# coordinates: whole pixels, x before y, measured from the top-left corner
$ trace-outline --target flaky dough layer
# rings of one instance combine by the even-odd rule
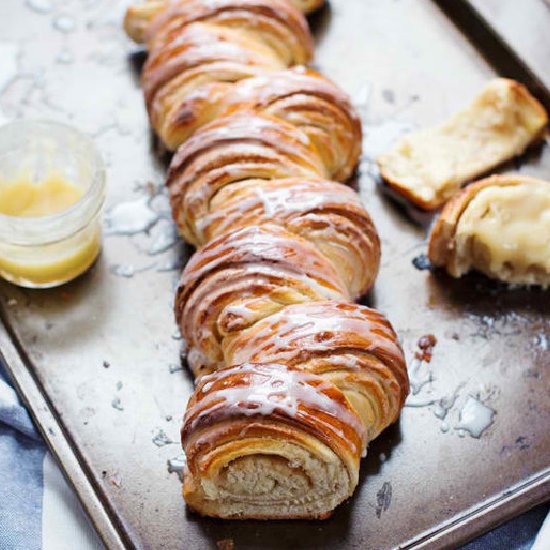
[[[396,191],[420,207],[429,210],[437,208],[456,193],[464,183],[469,182],[507,160],[524,152],[529,145],[544,135],[548,119],[545,109],[529,92],[523,85],[513,80],[499,78],[489,82],[469,106],[438,126],[417,131],[403,137],[390,152],[378,158],[378,162],[383,179]]]

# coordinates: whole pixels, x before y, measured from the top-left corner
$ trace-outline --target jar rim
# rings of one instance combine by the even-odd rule
[[[39,244],[51,244],[62,240],[86,227],[102,208],[105,196],[105,168],[103,160],[93,141],[89,136],[77,129],[67,124],[48,120],[16,120],[0,126],[0,138],[8,132],[31,133],[37,129],[44,131],[53,129],[60,133],[74,137],[79,143],[83,145],[91,161],[93,171],[91,177],[91,183],[80,198],[73,204],[59,212],[45,215],[29,217],[16,216],[0,213],[0,239],[11,244],[35,246]]]

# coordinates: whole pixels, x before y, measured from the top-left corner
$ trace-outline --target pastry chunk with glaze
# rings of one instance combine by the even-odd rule
[[[187,361],[196,376],[215,370],[223,365],[221,346],[226,336],[240,331],[261,319],[278,311],[288,304],[317,301],[349,299],[349,294],[344,282],[330,261],[310,242],[280,227],[269,225],[246,227],[238,231],[222,234],[200,249],[189,261],[182,275],[175,300],[176,320],[189,347]]]
[[[550,182],[523,176],[492,176],[468,187],[446,204],[431,233],[429,247],[429,259],[435,266],[444,267],[453,277],[459,277],[473,269],[481,272],[490,277],[510,283],[548,286],[550,282]]]
[[[396,191],[420,207],[426,209],[436,209],[457,192],[462,185],[485,173],[500,164],[524,152],[530,144],[543,136],[548,120],[546,111],[524,86],[515,81],[507,79],[495,79],[490,82],[466,109],[456,114],[441,125],[411,133],[400,140],[391,152],[378,158],[378,162],[383,179]]]
[[[170,0],[148,0],[133,5],[128,8],[125,17],[124,24],[124,28],[129,37],[138,43],[143,43],[149,27],[154,18],[168,7]],[[290,0],[290,3],[303,13],[307,14],[312,12],[319,8],[324,4],[324,0]]]
[[[369,441],[377,437],[381,431],[397,420],[409,391],[409,384],[404,357],[393,328],[379,311],[356,304],[333,301],[289,305],[275,314],[265,318],[246,329],[228,336],[224,343],[225,364],[239,364],[245,359],[253,361],[284,363],[321,376],[335,384],[346,396],[363,422]]]
[[[283,518],[323,518],[330,515],[335,506],[350,497],[358,481],[360,457],[367,441],[363,424],[345,395],[334,384],[320,376],[281,364],[246,364],[224,368],[213,375],[202,376],[186,410],[182,432],[182,441],[187,458],[188,469],[184,474],[183,494],[189,506],[200,514],[224,518],[278,519]]]
[[[224,340],[225,367],[200,378],[184,417],[182,440],[188,463],[184,478],[184,497],[193,510],[205,515],[227,518],[323,518],[330,515],[334,507],[350,497],[358,481],[359,463],[369,441],[397,419],[409,389],[405,359],[392,326],[378,311],[348,302],[329,301],[291,305]]]

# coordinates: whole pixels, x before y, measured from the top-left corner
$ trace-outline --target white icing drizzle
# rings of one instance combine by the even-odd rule
[[[271,200],[271,196],[263,190],[259,185],[255,190],[255,191],[259,199],[262,203],[264,211],[267,216],[273,216],[279,209],[280,211],[281,204],[276,204],[275,201]],[[244,204],[241,206],[245,206]]]
[[[207,416],[221,409],[245,415],[271,416],[275,411],[280,411],[292,418],[304,413],[299,406],[321,411],[353,429],[363,442],[365,438],[365,429],[358,416],[346,407],[323,392],[335,388],[331,383],[318,376],[299,370],[292,370],[283,365],[268,364],[264,365],[246,364],[225,369],[203,377],[199,387],[202,397],[197,405],[201,409],[192,422],[191,429],[194,429],[200,418]],[[248,383],[230,387],[223,387],[224,379],[238,375],[249,375]],[[316,423],[321,424],[341,438],[346,439],[342,430],[328,422],[315,418]],[[222,389],[214,389],[217,385]]]
[[[237,317],[247,322],[252,322],[256,318],[257,312],[249,308],[246,302],[244,303],[233,303],[225,308],[224,312],[229,315]]]
[[[212,207],[222,186],[252,178],[252,168],[242,166],[242,158],[258,156],[257,178],[266,173],[271,177],[319,175],[349,161],[354,117],[344,93],[320,77],[305,77],[306,68],[297,68],[294,80],[288,80],[284,71],[264,77],[246,79],[231,88],[228,102],[256,103],[270,115],[245,113],[231,116],[194,135],[185,143],[179,184],[185,195],[181,217],[187,229],[204,238],[212,223],[229,229],[238,217],[260,220],[250,223],[261,224],[273,217],[303,212],[299,220],[318,222],[316,209],[361,206],[358,197],[353,192],[326,188],[323,194],[312,183],[271,186],[260,184],[230,198],[222,208]],[[246,302],[263,284],[267,289],[262,299],[269,299],[269,286],[297,290],[311,299],[341,300],[350,297],[338,271],[332,265],[347,264],[347,257],[357,250],[357,259],[348,263],[359,271],[364,267],[361,239],[345,239],[334,226],[318,224],[312,243],[281,231],[251,226],[222,241],[211,241],[191,262],[182,279],[192,287],[183,305],[182,330],[189,327],[191,347],[188,358],[192,364],[208,363],[213,343],[227,327],[217,323],[222,314],[253,322],[259,314]],[[307,30],[291,9],[270,6],[269,0],[256,3],[262,17],[262,29],[243,11],[218,0],[203,0],[198,4],[169,0],[173,4],[156,18],[147,33],[153,46],[151,79],[162,89],[167,72],[176,73],[185,58],[178,50],[182,44],[213,57],[249,65],[249,71],[292,64],[307,51]],[[365,429],[358,415],[331,382],[310,373],[275,364],[244,364],[203,376],[198,382],[197,402],[187,413],[193,431],[200,419],[213,413],[271,416],[278,412],[326,430],[330,434],[347,441],[345,425],[354,430],[365,446]],[[400,352],[394,333],[376,319],[334,310],[329,305],[330,315],[322,315],[317,309],[286,310],[254,325],[242,343],[242,353],[247,360],[253,352],[265,358],[271,353],[287,359],[300,352],[301,339],[321,336],[311,348],[329,350],[343,340],[341,334],[355,334],[364,341],[361,351]],[[230,37],[236,30],[220,24],[225,18],[252,36],[260,30],[271,38],[250,49]],[[205,108],[218,108],[211,99],[209,85],[199,78],[199,87],[186,96],[189,101],[209,103]],[[309,128],[304,114],[317,101],[340,107],[342,113],[319,108]],[[347,353],[334,363],[352,369],[360,368],[360,361]],[[211,169],[208,162],[217,156],[227,163]],[[327,254],[319,242],[327,242],[334,254]],[[162,61],[165,51],[174,55],[170,63]],[[286,33],[295,36],[291,44],[285,44]],[[341,401],[328,395],[331,390],[342,397]],[[221,294],[225,287],[230,300]],[[270,345],[269,353],[261,348]],[[324,414],[311,414],[310,409]],[[254,12],[255,1],[249,7]]]
[[[224,235],[219,239],[213,241],[199,252],[193,256],[184,272],[182,284],[189,284],[191,278],[197,280],[216,269],[217,264],[229,262],[230,253],[235,253],[236,257],[249,269],[255,266],[254,257],[259,262],[273,263],[278,262],[277,266],[272,267],[273,273],[281,272],[290,267],[301,271],[291,276],[306,281],[310,286],[315,285],[320,294],[330,299],[335,299],[347,297],[345,287],[330,263],[310,243],[275,226],[253,226],[239,231],[228,238]]]
[[[217,234],[224,233],[232,227],[237,220],[259,217],[258,223],[274,220],[280,218],[287,219],[294,213],[305,213],[329,207],[331,209],[341,209],[344,214],[355,208],[359,208],[363,211],[358,197],[352,190],[339,184],[322,180],[304,180],[288,179],[286,180],[277,180],[275,184],[270,180],[249,180],[242,184],[236,184],[234,191],[230,186],[222,191],[223,198],[216,206],[210,205],[211,212],[198,217],[194,222],[197,232],[201,234],[211,225],[215,225]],[[336,235],[333,227],[329,226]]]
[[[400,351],[395,341],[393,332],[380,323],[376,323],[364,317],[345,315],[350,312],[335,311],[332,304],[325,304],[321,305],[313,303],[289,306],[282,311],[256,323],[238,342],[239,350],[235,350],[235,362],[239,362],[244,358],[268,360],[289,360],[295,355],[301,352],[301,346],[296,342],[314,334],[325,333],[329,334],[342,333],[354,334],[373,341],[372,345],[363,350],[367,352],[378,350],[393,354]],[[328,337],[325,341],[316,343],[316,349],[333,349],[335,344],[334,337]],[[265,351],[265,342],[276,342],[270,353]],[[319,308],[326,310],[321,315],[317,314]],[[277,326],[277,331],[273,331],[273,326]],[[371,331],[376,327],[376,335]]]
[[[413,358],[408,373],[412,391],[412,395],[417,395],[425,385],[433,381],[433,377],[432,373],[429,369],[429,364],[417,358]]]
[[[480,401],[472,396],[468,396],[468,399],[462,408],[459,413],[459,423],[454,427],[458,430],[465,430],[474,438],[479,439],[484,431],[493,423],[494,419],[495,411],[489,407],[485,405]]]

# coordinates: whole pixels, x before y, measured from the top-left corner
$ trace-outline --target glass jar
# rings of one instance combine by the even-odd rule
[[[0,128],[0,186],[24,177],[33,183],[38,183],[54,174],[79,188],[80,199],[58,213],[33,217],[0,214],[0,276],[20,286],[38,288],[58,286],[76,277],[88,269],[98,256],[101,246],[101,214],[105,196],[105,171],[103,162],[91,139],[65,124],[41,121],[16,121]]]

